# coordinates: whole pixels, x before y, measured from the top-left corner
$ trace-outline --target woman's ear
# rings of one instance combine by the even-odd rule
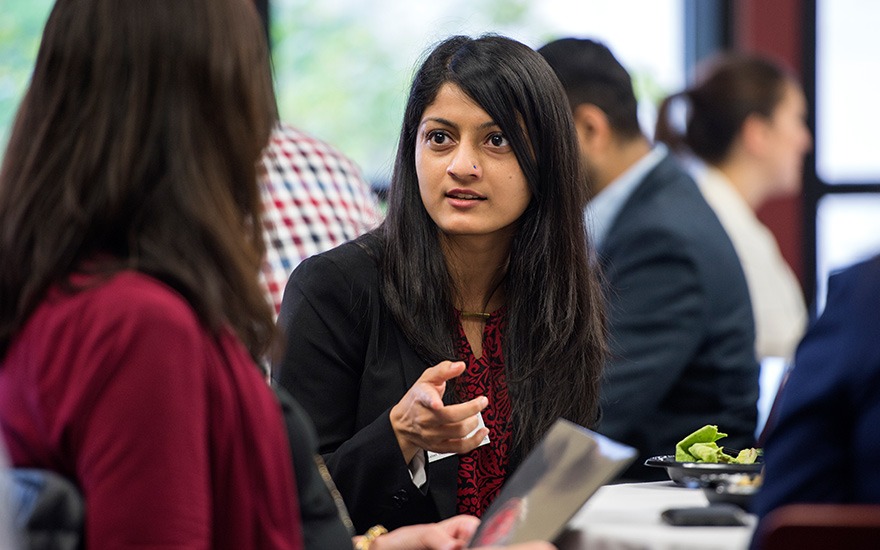
[[[760,156],[766,153],[768,149],[768,141],[772,128],[771,129],[772,120],[756,113],[752,113],[744,120],[740,134],[740,140],[745,151],[749,154],[755,156]]]

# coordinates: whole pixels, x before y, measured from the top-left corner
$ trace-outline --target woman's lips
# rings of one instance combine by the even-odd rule
[[[454,189],[446,192],[447,203],[454,208],[462,210],[472,208],[486,200],[486,197],[467,189]]]
[[[486,200],[486,197],[478,193],[469,190],[463,189],[454,189],[447,192],[446,195],[449,198],[459,200]]]

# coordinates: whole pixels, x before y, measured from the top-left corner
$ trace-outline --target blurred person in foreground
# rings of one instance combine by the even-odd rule
[[[549,43],[538,50],[558,74],[568,97],[588,178],[581,185],[589,186],[592,196],[586,212],[604,276],[608,306],[610,355],[602,385],[602,417],[598,432],[639,449],[641,457],[623,476],[630,479],[663,479],[665,472],[641,465],[650,456],[673,454],[677,441],[705,424],[714,424],[730,435],[724,443],[737,448],[752,447],[757,418],[758,368],[754,353],[754,325],[745,278],[730,240],[696,185],[662,145],[653,146],[639,127],[636,101],[630,76],[605,45],[588,39],[565,38]]]
[[[549,66],[529,47],[508,38],[489,35],[475,39],[459,36],[444,40],[431,51],[415,75],[407,103],[390,190],[387,218],[375,232],[304,261],[293,273],[286,288],[279,323],[287,333],[287,355],[272,375],[300,402],[317,425],[320,448],[359,531],[374,523],[400,525],[437,520],[460,512],[480,516],[494,499],[506,479],[559,416],[591,428],[598,419],[598,387],[604,356],[603,311],[582,213],[585,195],[571,119],[563,91]]]
[[[274,121],[274,105],[265,40],[254,5],[246,0],[164,0],[146,3],[130,0],[58,0],[48,18],[31,82],[14,123],[0,178],[0,423],[13,466],[50,469],[75,482],[85,498],[84,544],[90,549],[159,547],[202,548],[302,548],[302,538],[295,482],[280,409],[253,359],[265,352],[274,332],[272,314],[257,279],[263,247],[258,225],[260,205],[255,168]]]
[[[47,22],[31,84],[18,113],[0,175],[0,424],[12,466],[45,469],[66,477],[79,487],[85,502],[84,546],[93,550],[154,547],[296,549],[304,547],[302,518],[294,474],[292,450],[309,451],[308,424],[292,422],[286,432],[282,411],[254,359],[264,355],[274,335],[272,312],[257,281],[263,250],[260,228],[260,198],[255,168],[276,117],[264,33],[250,0],[162,0],[151,3],[128,0],[58,0]],[[462,548],[478,524],[476,517],[458,516],[441,523],[415,526],[376,537],[374,549]],[[335,514],[335,538],[309,542],[308,548],[345,548],[353,542]],[[371,537],[357,537],[354,542],[365,548]],[[314,470],[307,458],[299,466]]]
[[[789,504],[880,504],[880,344],[880,257],[876,257],[829,277],[827,303],[821,315],[807,331],[795,354],[794,365],[779,397],[778,413],[764,448],[765,464],[763,483],[752,504],[753,511],[763,519],[776,509]]]
[[[771,199],[797,195],[801,188],[803,159],[811,146],[811,136],[806,124],[807,104],[801,87],[793,77],[772,61],[753,55],[729,53],[712,59],[695,85],[666,99],[660,109],[655,137],[674,150],[693,154],[702,164],[693,172],[702,193],[715,212],[733,242],[747,279],[756,327],[756,351],[758,358],[779,357],[790,360],[807,324],[807,313],[802,289],[795,275],[782,256],[774,236],[758,218],[755,212]],[[677,103],[685,114],[683,127],[675,123],[673,114]]]

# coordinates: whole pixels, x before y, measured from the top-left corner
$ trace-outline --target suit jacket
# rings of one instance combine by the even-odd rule
[[[829,279],[827,304],[823,313],[808,330],[796,352],[793,368],[786,384],[781,390],[778,414],[765,446],[765,473],[762,487],[753,504],[756,512],[762,517],[779,506],[798,503],[880,503],[880,343],[880,256],[855,266]]]
[[[414,352],[383,302],[379,288],[378,262],[382,252],[378,239],[370,234],[308,259],[292,273],[284,293],[279,323],[286,333],[287,351],[281,364],[275,367],[273,376],[305,409],[316,426],[320,450],[350,513],[356,530],[361,533],[378,522],[390,529],[403,525],[438,521],[456,513],[458,458],[454,456],[427,465],[428,482],[422,491],[414,485],[390,423],[390,410],[429,366]]]
[[[669,155],[647,174],[622,207],[598,252],[606,280],[611,354],[602,388],[602,417],[599,432],[639,449],[641,458],[623,477],[638,479],[662,479],[664,472],[642,466],[645,458],[673,453],[676,442],[705,424],[714,424],[730,436],[718,442],[736,449],[753,445],[756,425],[759,371],[754,352],[754,324],[746,280],[731,241],[694,182]]]

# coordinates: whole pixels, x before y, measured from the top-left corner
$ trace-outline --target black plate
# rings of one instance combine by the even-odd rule
[[[665,468],[671,480],[681,485],[707,486],[711,481],[719,479],[731,474],[760,474],[763,468],[763,462],[757,462],[753,464],[735,464],[713,463],[681,462],[675,461],[674,455],[664,455],[650,458],[644,462],[646,466]]]
[[[701,489],[710,503],[725,503],[734,504],[748,511],[753,496],[759,489],[760,485],[739,485],[732,481],[718,481],[710,483]]]

